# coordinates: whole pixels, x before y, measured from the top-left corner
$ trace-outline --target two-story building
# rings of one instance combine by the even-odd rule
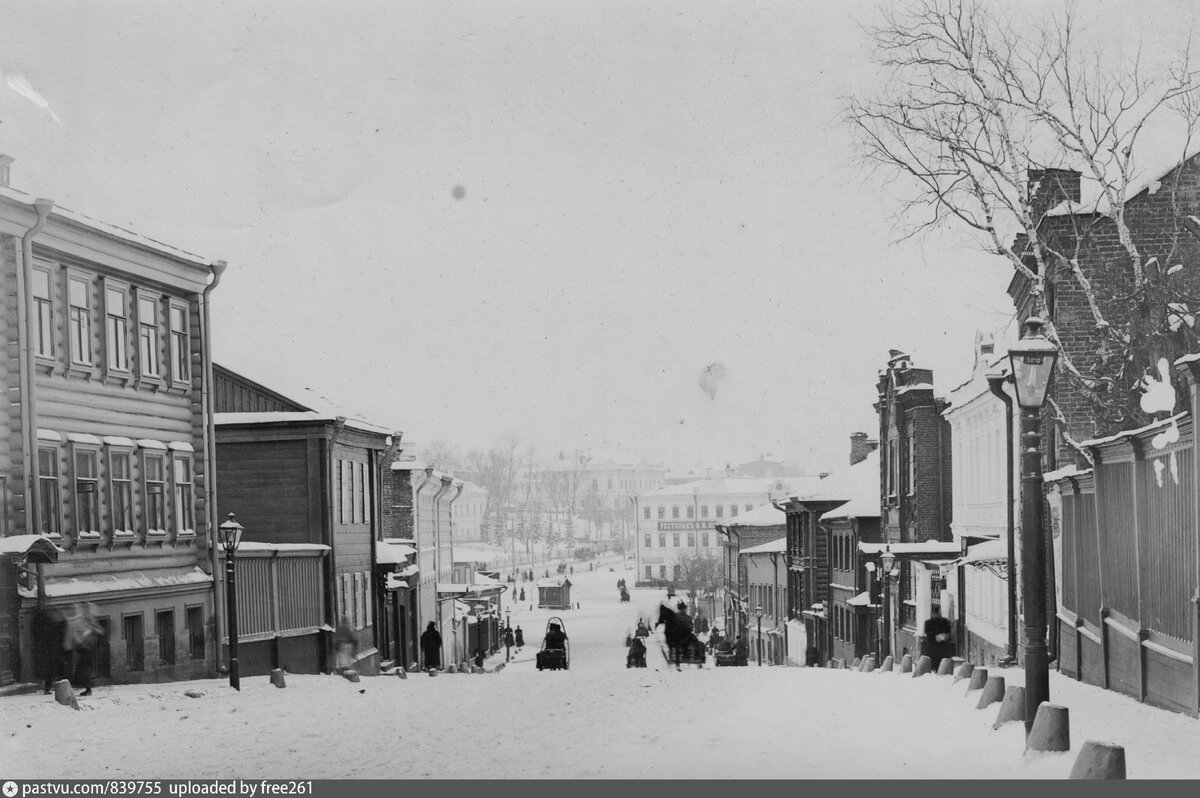
[[[743,551],[783,539],[786,534],[786,514],[772,503],[768,503],[740,513],[725,521],[714,525],[723,547],[722,569],[724,580],[724,631],[733,636],[739,635],[746,636],[746,625],[752,615],[756,604],[749,588],[748,562],[741,556]],[[786,587],[786,572],[783,580]]]
[[[209,301],[225,266],[16,191],[7,184],[11,158],[0,156],[0,332],[0,380],[8,397],[0,409],[5,445],[0,446],[0,536],[40,536],[54,543],[47,561],[32,567],[23,551],[10,552],[0,584],[0,683],[34,679],[32,616],[36,610],[67,612],[75,602],[91,603],[103,629],[95,669],[99,679],[126,682],[196,678],[214,674],[213,589],[210,535],[213,528],[209,378]]]

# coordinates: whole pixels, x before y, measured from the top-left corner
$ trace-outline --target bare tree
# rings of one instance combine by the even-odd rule
[[[724,573],[722,560],[709,552],[691,551],[680,556],[677,561],[678,571],[676,586],[682,589],[692,599],[702,595],[715,593],[724,583]]]
[[[1059,346],[1067,379],[1085,394],[1102,416],[1123,424],[1137,398],[1136,387],[1149,365],[1161,356],[1168,325],[1167,300],[1155,261],[1140,247],[1125,211],[1146,131],[1171,119],[1180,124],[1180,161],[1189,147],[1197,118],[1196,85],[1190,66],[1190,41],[1163,68],[1152,68],[1141,53],[1124,60],[1083,51],[1073,6],[1044,22],[1020,18],[1020,33],[1003,17],[970,0],[918,0],[898,12],[885,12],[883,23],[866,31],[890,77],[875,96],[855,96],[846,101],[846,116],[865,158],[910,189],[899,213],[905,238],[943,225],[971,231],[984,250],[998,254],[1025,283],[1032,312],[1049,320],[1046,289],[1056,281],[1085,296],[1092,324],[1103,342],[1093,364],[1078,364],[1052,322],[1047,336]],[[1100,236],[1115,236],[1124,254],[1127,294],[1099,294],[1081,263],[1080,253]],[[1055,227],[1044,224],[1046,212],[1063,198],[1062,176],[1072,171],[1084,175],[1098,187],[1098,200],[1089,206],[1067,205]]]
[[[427,464],[437,469],[451,474],[462,465],[462,458],[456,446],[448,441],[437,439],[429,443],[420,453],[420,459]]]

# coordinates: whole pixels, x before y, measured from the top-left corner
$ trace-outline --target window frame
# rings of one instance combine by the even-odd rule
[[[131,307],[130,302],[131,288],[129,284],[113,280],[107,277],[102,279],[103,293],[105,356],[105,372],[124,377],[132,376],[132,367],[129,346],[129,328],[131,316]],[[114,314],[110,299],[110,292],[119,293],[121,298],[120,315]],[[114,331],[119,331],[119,340],[114,340]],[[119,362],[115,362],[114,354],[119,355]]]
[[[155,629],[158,645],[158,666],[174,666],[177,662],[177,649],[176,651],[174,608],[155,610]],[[169,619],[169,629],[164,629],[163,618]],[[170,631],[164,636],[163,631]]]
[[[66,298],[68,342],[68,362],[71,367],[89,372],[95,365],[95,357],[93,339],[94,324],[92,298],[94,283],[93,276],[72,268],[66,268]],[[72,290],[78,285],[83,285],[83,305],[76,305]]]
[[[666,520],[666,505],[659,505],[657,509],[657,520]]]
[[[652,544],[652,533],[644,533],[644,548],[648,549],[653,547]]]
[[[149,536],[162,536],[166,534],[170,523],[168,508],[169,503],[168,486],[170,475],[168,468],[168,451],[158,449],[142,448],[143,532]],[[162,524],[159,528],[152,525],[151,513],[156,503],[151,499],[156,493],[150,489],[152,484],[161,486],[158,492],[159,498],[157,504],[161,509],[161,518]],[[161,479],[151,481],[150,464],[156,460],[161,467]]]
[[[54,304],[55,282],[54,278],[55,264],[36,260],[31,269],[34,276],[29,289],[33,302],[30,312],[33,317],[33,323],[37,331],[36,338],[33,342],[35,355],[39,359],[51,361],[56,360],[55,321],[55,309]],[[45,275],[46,281],[46,296],[39,296],[37,280],[38,274]]]
[[[125,641],[126,657],[126,671],[145,672],[145,627],[143,613],[139,612],[122,613],[122,637]],[[139,633],[135,638],[129,635],[131,625],[135,626]]]
[[[196,535],[195,490],[194,458],[192,453],[184,451],[172,451],[170,458],[170,473],[172,502],[174,509],[173,519],[176,536],[190,537]],[[180,481],[178,468],[181,464],[186,466],[188,480]]]
[[[190,388],[192,378],[191,357],[191,311],[189,303],[173,297],[168,297],[167,314],[168,356],[170,360],[169,378],[173,387]],[[177,329],[175,325],[175,314],[177,310],[182,314],[182,329]]]
[[[113,536],[130,536],[136,533],[136,514],[134,480],[134,451],[131,447],[108,444],[107,449],[107,469],[109,488],[109,516],[111,523],[111,528]],[[127,492],[128,527],[123,529],[118,527],[118,498],[124,491],[117,489],[120,484]],[[127,463],[127,476],[123,478],[117,477],[116,458],[123,457]]]
[[[101,533],[101,521],[103,502],[101,491],[100,456],[100,446],[76,442],[71,442],[71,483],[72,489],[74,532],[76,538],[98,538]],[[88,520],[94,525],[84,529],[84,502],[81,495],[85,493],[92,493]],[[85,457],[91,464],[92,474],[86,477],[80,477],[80,457]],[[90,485],[90,489],[82,490],[81,485]]]
[[[64,526],[61,478],[62,469],[60,444],[47,444],[39,441],[37,466],[38,486],[38,500],[41,513],[41,533],[51,538],[61,538]],[[53,474],[42,474],[42,455],[51,453],[54,470]],[[51,489],[51,495],[48,500],[47,488]],[[53,521],[52,525],[47,522]]]
[[[206,660],[207,627],[204,615],[204,606],[198,604],[185,606],[185,624],[188,642],[188,658],[192,660]],[[198,617],[199,623],[195,623]]]
[[[135,288],[134,310],[137,347],[137,371],[140,379],[159,383],[163,380],[162,366],[162,329],[160,316],[162,294],[140,287]],[[147,358],[147,349],[143,342],[143,334],[145,330],[153,330],[153,346],[150,352],[153,358],[153,370],[148,369]],[[144,317],[143,306],[144,301],[150,303],[154,313],[153,323],[148,323]]]

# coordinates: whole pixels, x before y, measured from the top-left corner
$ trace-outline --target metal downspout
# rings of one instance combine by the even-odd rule
[[[201,395],[202,413],[204,417],[205,493],[207,522],[206,541],[210,571],[213,577],[215,627],[214,650],[218,648],[226,632],[226,614],[224,610],[224,593],[219,586],[219,570],[217,560],[217,548],[214,544],[214,535],[218,527],[218,514],[216,498],[215,411],[212,394],[213,367],[210,314],[210,294],[218,285],[227,266],[227,261],[217,260],[210,265],[213,279],[204,289],[200,297],[201,309],[202,364],[203,372]]]
[[[426,467],[423,472],[426,478],[415,488],[413,496],[413,532],[414,540],[418,545],[417,558],[420,562],[420,513],[421,499],[420,494],[426,484],[433,478],[433,467]],[[437,597],[436,584],[437,580],[436,567],[437,561],[436,542],[435,540],[434,555],[434,572],[432,576],[434,584],[434,615],[440,615],[437,610]],[[417,609],[420,616],[418,623],[430,620],[423,615],[421,604],[421,596],[424,591],[418,590],[418,605]],[[422,573],[420,579],[428,579],[430,575]],[[421,628],[415,630],[418,636],[421,632]]]
[[[1017,664],[1016,589],[1015,518],[1014,455],[1014,426],[1012,408],[1012,398],[1003,389],[1003,383],[1011,380],[1011,375],[1000,377],[988,377],[989,389],[1005,404],[1006,430],[1006,498],[1007,520],[1007,564],[1008,576],[1007,583],[1008,605],[1007,621],[1008,629],[1007,654],[1001,664]]]
[[[18,303],[19,324],[23,340],[20,348],[21,362],[20,376],[22,404],[22,430],[25,436],[24,457],[27,534],[41,534],[42,526],[39,487],[37,474],[38,424],[36,377],[36,362],[33,344],[36,334],[34,326],[32,277],[33,265],[32,244],[34,239],[44,228],[54,204],[53,200],[38,198],[31,204],[38,219],[21,237],[21,262],[18,276],[21,299]],[[44,604],[44,585],[39,568],[38,591],[38,604]]]

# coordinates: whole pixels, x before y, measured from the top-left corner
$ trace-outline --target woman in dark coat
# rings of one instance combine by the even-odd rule
[[[55,612],[45,608],[37,608],[34,613],[31,631],[34,645],[34,668],[36,677],[42,682],[44,695],[50,693],[54,681],[59,678],[63,656],[62,642],[65,635],[64,623],[57,617]]]
[[[515,642],[517,647],[524,647],[524,639],[523,632],[520,626],[518,626],[515,631]]]
[[[425,632],[421,634],[420,641],[421,647],[424,658],[424,666],[426,670],[441,668],[440,651],[442,643],[442,638],[436,627],[434,622],[430,621]]]

